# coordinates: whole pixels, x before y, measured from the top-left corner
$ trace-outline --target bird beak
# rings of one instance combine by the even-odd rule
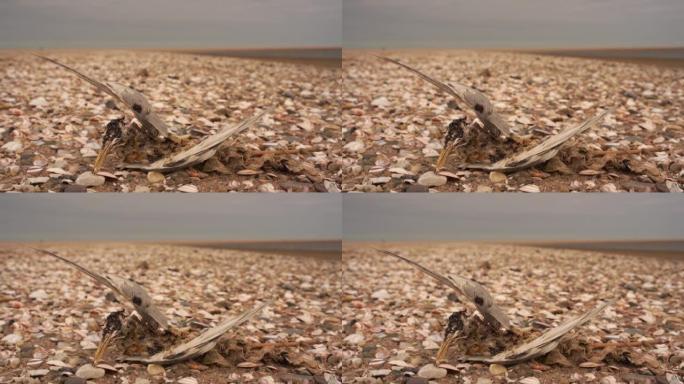
[[[451,345],[456,338],[456,334],[452,334],[443,341],[436,355],[435,360],[436,364],[439,364],[447,360],[448,356],[449,349]]]
[[[107,157],[110,152],[115,145],[118,140],[115,139],[108,142],[99,152],[95,160],[94,164],[93,169],[95,173],[99,172]]]
[[[460,140],[458,139],[449,143],[442,149],[435,165],[435,169],[439,171],[440,170],[444,167],[448,159],[448,158],[453,151],[457,144]]]
[[[93,361],[96,364],[100,361],[105,354],[112,341],[115,337],[115,332],[113,332],[108,334],[102,339],[97,348],[94,356]]]

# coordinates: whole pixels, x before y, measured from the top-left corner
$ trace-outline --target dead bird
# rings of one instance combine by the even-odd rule
[[[482,285],[474,281],[461,276],[453,275],[445,276],[433,271],[410,259],[393,252],[379,249],[375,249],[382,253],[399,259],[410,264],[436,280],[440,283],[453,289],[461,296],[467,298],[469,302],[475,306],[477,312],[482,315],[485,320],[495,332],[502,328],[509,331],[515,331],[517,330],[503,310],[495,303],[493,298],[487,289]],[[439,349],[436,357],[438,362],[447,356],[450,345],[461,336],[460,332],[464,327],[464,315],[457,313],[451,317],[445,331],[445,337]]]
[[[605,117],[608,111],[604,111],[577,126],[566,128],[559,133],[548,137],[534,147],[504,158],[491,164],[469,163],[459,165],[458,168],[492,171],[511,172],[526,169],[545,162],[556,156],[561,148],[568,140],[590,128]],[[400,66],[412,72],[444,92],[463,102],[473,110],[485,129],[494,137],[502,136],[515,138],[508,125],[500,114],[495,112],[493,107],[487,96],[476,90],[457,83],[445,83],[437,80],[412,67],[391,58],[378,57],[383,60]],[[456,141],[451,133],[453,123],[464,124],[459,121],[455,121],[450,124],[445,137],[445,142],[435,167],[439,170],[445,166],[448,157],[456,147],[461,147],[465,145],[464,140],[468,135],[469,130],[465,130]],[[476,119],[468,126],[471,130],[478,124]]]
[[[53,252],[41,249],[34,249],[34,250],[58,259],[68,264],[94,279],[97,282],[109,288],[120,299],[132,307],[136,313],[140,315],[144,323],[152,325],[150,328],[160,328],[166,331],[174,332],[175,330],[166,317],[154,303],[148,292],[140,285],[131,280],[110,274],[100,275],[76,263]],[[111,340],[103,339],[95,355],[97,359],[103,356]],[[115,329],[114,325],[109,326]],[[114,320],[109,320],[114,324]]]
[[[241,132],[255,124],[267,112],[262,112],[234,126],[227,126],[217,132],[202,139],[199,143],[185,150],[177,151],[177,146],[182,144],[188,136],[180,136],[172,131],[152,110],[150,103],[141,93],[118,83],[102,83],[66,65],[47,57],[36,55],[37,57],[55,64],[75,74],[101,91],[111,96],[118,102],[123,104],[132,111],[135,119],[125,126],[125,119],[114,119],[107,124],[102,140],[102,148],[95,161],[94,171],[98,172],[104,163],[108,155],[116,148],[120,150],[124,161],[121,168],[136,169],[150,171],[169,172],[191,166],[207,160],[213,156],[224,142],[230,137]],[[171,149],[165,146],[163,154],[150,163],[144,155],[148,152],[156,152],[154,148],[148,148],[159,135],[170,139],[174,144]],[[136,162],[130,163],[124,160],[130,157],[136,158]],[[144,158],[142,162],[137,161],[140,156]]]
[[[126,318],[125,310],[114,311],[107,316],[102,332],[102,339],[95,352],[94,359],[96,363],[104,356],[107,350],[115,341],[119,341],[119,346],[125,351],[143,352],[153,354],[149,357],[139,356],[123,357],[119,360],[131,362],[166,364],[171,364],[200,356],[214,348],[217,342],[225,333],[247,321],[260,312],[269,302],[263,303],[232,318],[228,318],[217,325],[204,331],[198,336],[187,342],[177,345],[178,340],[183,336],[184,331],[171,325],[169,321],[152,301],[151,297],[143,287],[130,280],[109,274],[101,275],[89,270],[74,262],[50,251],[33,248],[35,250],[63,261],[111,289],[115,294],[134,308],[134,312]],[[163,333],[156,332],[161,328]],[[135,314],[141,315],[139,319]],[[169,344],[175,346],[168,348]]]
[[[153,130],[163,137],[173,139],[178,138],[152,109],[151,105],[143,94],[131,88],[121,84],[111,82],[103,83],[51,58],[35,54],[33,54],[37,57],[52,63],[63,68],[89,83],[99,90],[114,98],[115,102],[125,105],[142,124],[147,129]]]
[[[463,164],[458,167],[462,168],[491,171],[510,172],[526,169],[545,162],[556,156],[564,144],[573,137],[585,131],[600,122],[610,111],[607,110],[600,113],[596,116],[591,118],[576,126],[566,128],[559,133],[548,137],[540,143],[533,147],[519,153],[500,160],[492,164]]]

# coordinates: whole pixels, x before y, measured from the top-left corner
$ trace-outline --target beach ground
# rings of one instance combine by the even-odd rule
[[[317,65],[274,60],[237,58],[139,50],[129,51],[57,51],[40,52],[103,82],[117,82],[137,90],[145,95],[161,118],[171,127],[190,136],[188,143],[179,146],[170,142],[149,144],[141,150],[110,157],[102,170],[104,179],[89,177],[78,180],[79,176],[91,170],[107,123],[112,119],[131,115],[129,111],[116,110],[109,97],[65,70],[22,51],[0,51],[0,191],[43,191],[64,192],[101,191],[118,192],[177,191],[335,191],[339,189],[341,169],[338,158],[342,147],[337,122],[339,68],[328,65]],[[274,109],[253,127],[229,140],[214,158],[191,167],[161,175],[119,168],[125,162],[148,163],[193,145],[207,135],[251,117],[268,108]]]
[[[318,257],[302,257],[274,254],[179,246],[142,244],[72,244],[68,245],[38,245],[52,250],[97,272],[114,274],[131,279],[143,285],[173,323],[195,335],[204,327],[236,315],[269,300],[273,301],[259,315],[226,334],[215,349],[219,354],[210,353],[201,358],[168,366],[161,372],[152,373],[145,365],[116,363],[117,349],[111,350],[104,361],[117,369],[95,382],[102,383],[150,383],[175,382],[186,377],[186,383],[260,383],[291,382],[295,383],[332,382],[339,358],[330,347],[332,339],[339,339],[340,320],[337,315],[339,304],[339,261]],[[62,383],[65,377],[91,361],[105,317],[112,311],[124,308],[121,304],[111,301],[106,288],[64,263],[26,248],[2,247],[0,254],[0,383]]]
[[[462,244],[455,245],[372,245],[396,251],[442,274],[458,274],[475,280],[486,286],[513,322],[528,330],[531,338],[567,319],[593,309],[601,300],[613,302],[601,314],[569,335],[554,353],[504,369],[477,363],[461,363],[452,355],[446,377],[434,381],[440,383],[610,383],[674,383],[673,378],[684,370],[684,258],[664,258],[508,245]],[[420,384],[429,380],[415,376],[421,368],[432,363],[448,317],[454,311],[469,307],[465,303],[453,302],[455,293],[404,262],[381,254],[364,244],[349,244],[344,246],[342,305],[344,340],[341,348],[348,356],[341,373],[343,382],[381,383],[386,382]],[[471,347],[478,348],[479,340],[470,340]],[[497,351],[484,350],[477,353],[486,355]]]
[[[604,191],[681,191],[684,180],[684,68],[603,60],[507,52],[448,50],[397,50],[377,51],[352,50],[344,52],[341,115],[342,134],[345,141],[343,187],[344,191],[461,191],[465,192],[514,191]],[[472,119],[471,111],[409,71],[376,58],[375,54],[395,58],[441,81],[461,83],[484,92],[518,135],[518,140],[497,140],[480,135],[473,138],[468,146],[456,150],[440,175],[419,177],[433,171],[447,126],[454,119],[467,116]],[[463,163],[490,164],[529,148],[564,128],[576,125],[604,110],[612,111],[601,123],[569,141],[555,158],[531,168],[508,173],[460,169]],[[458,105],[467,110],[454,109]]]

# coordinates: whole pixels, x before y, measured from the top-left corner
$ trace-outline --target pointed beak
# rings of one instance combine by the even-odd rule
[[[456,141],[451,142],[448,144],[442,149],[438,158],[435,165],[435,169],[438,171],[444,168],[449,156],[450,156],[454,149],[456,147],[459,140],[454,140]]]
[[[99,172],[107,157],[110,152],[117,142],[118,140],[115,139],[108,142],[99,152],[95,160],[94,164],[93,169],[95,173]]]
[[[108,348],[111,344],[115,336],[116,331],[106,335],[101,341],[96,350],[93,360],[94,364],[97,364],[104,356]]]
[[[457,337],[458,331],[445,339],[442,343],[436,355],[435,360],[436,364],[439,364],[448,360],[449,349],[451,345]]]

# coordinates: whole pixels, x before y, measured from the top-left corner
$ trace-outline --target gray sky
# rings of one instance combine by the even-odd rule
[[[534,48],[684,46],[684,1],[678,0],[457,0],[343,0],[343,38],[345,47],[379,48],[426,47],[469,47]]]
[[[455,194],[405,194],[399,195],[375,194],[362,196],[351,194],[343,196],[343,225],[344,241],[478,241],[482,240],[503,241],[608,240],[684,240],[684,199],[680,195],[642,194],[598,194],[586,193],[576,194],[556,193],[552,194]]]
[[[53,195],[49,194],[0,195],[0,241],[52,241],[107,240],[117,241],[150,240],[196,241],[201,240],[332,240],[341,238],[341,198],[339,194],[203,194],[190,195],[172,194],[67,194]]]
[[[214,48],[332,46],[341,46],[342,0],[0,0],[0,48],[79,47],[105,48],[118,47],[209,47]]]

